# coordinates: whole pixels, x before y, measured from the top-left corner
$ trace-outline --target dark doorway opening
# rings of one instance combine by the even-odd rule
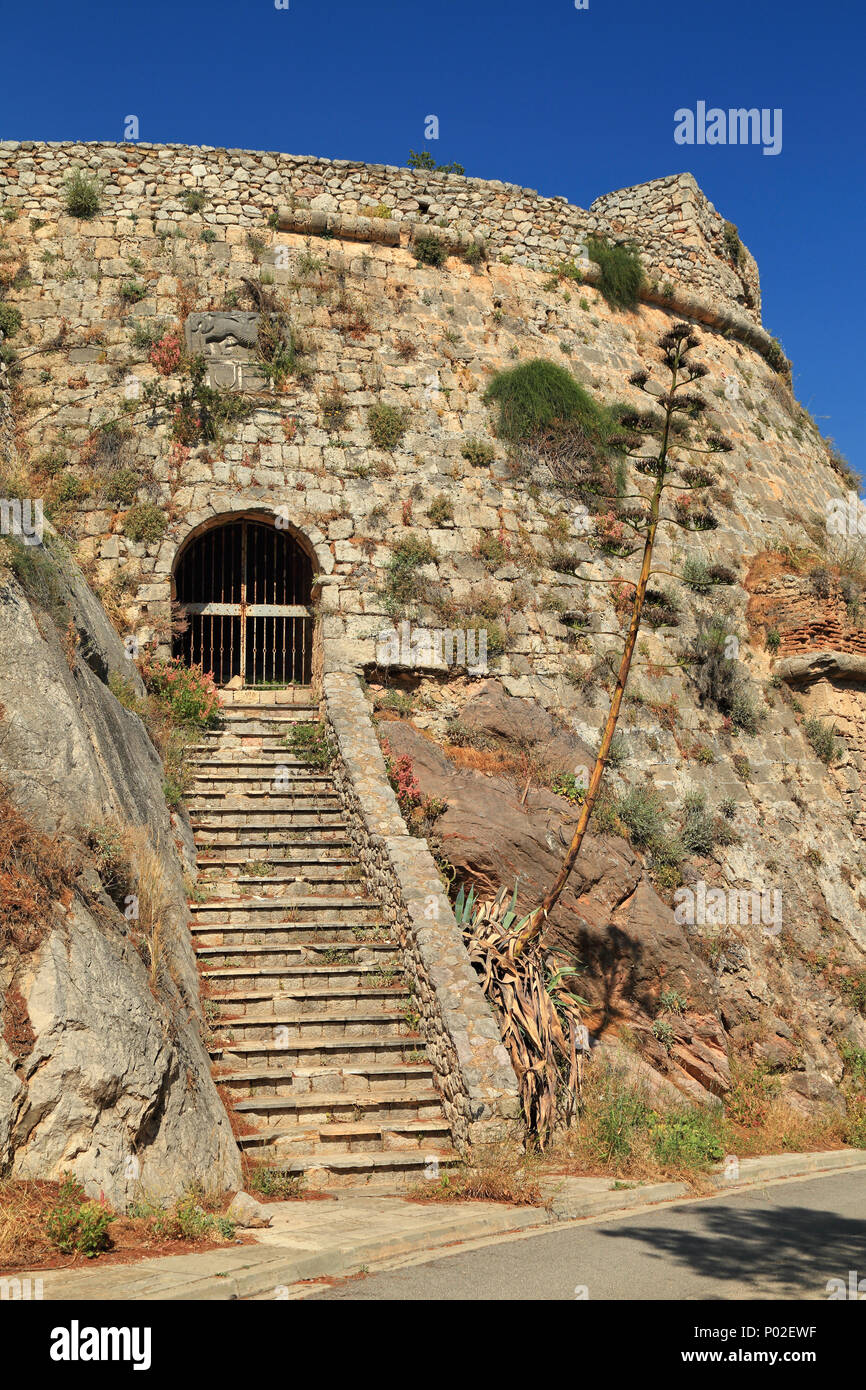
[[[175,569],[175,596],[189,623],[186,631],[174,638],[173,653],[189,665],[196,664],[213,673],[217,685],[225,685],[236,676],[242,676],[245,685],[311,683],[312,667],[313,617],[311,606],[313,571],[311,559],[290,533],[267,521],[244,517],[211,528],[194,538],[183,551]]]

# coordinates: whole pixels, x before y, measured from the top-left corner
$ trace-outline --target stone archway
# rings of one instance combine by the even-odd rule
[[[214,516],[190,533],[176,554],[172,577],[172,596],[186,621],[184,630],[173,638],[173,655],[213,673],[217,685],[310,684],[313,670],[314,626],[312,595],[315,568],[313,558],[299,535],[263,511]]]

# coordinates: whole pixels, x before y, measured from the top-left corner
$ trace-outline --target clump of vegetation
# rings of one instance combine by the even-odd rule
[[[804,721],[803,728],[805,734],[819,759],[828,765],[838,758],[842,750],[842,743],[837,739],[835,727],[832,723],[825,723],[816,717],[809,717]]]
[[[13,337],[20,329],[22,322],[22,316],[20,310],[6,302],[0,302],[0,334],[7,339]]]
[[[484,399],[499,405],[498,434],[513,442],[525,441],[559,424],[573,424],[581,427],[587,436],[600,442],[611,439],[618,432],[619,424],[612,414],[599,405],[565,368],[549,360],[537,358],[496,374],[488,387]]]
[[[698,629],[683,655],[684,661],[690,666],[701,704],[710,699],[725,716],[729,717],[733,726],[748,734],[757,732],[766,714],[734,658],[728,651],[731,636],[722,621],[714,620],[708,624],[699,620]]]
[[[64,183],[64,206],[67,214],[86,221],[92,218],[100,211],[101,194],[98,184],[86,175],[82,169],[76,169]]]
[[[465,441],[461,447],[461,456],[475,466],[483,466],[491,464],[495,457],[495,449],[489,442],[471,438]]]
[[[171,412],[171,437],[180,444],[189,447],[204,442],[215,442],[220,438],[221,432],[227,425],[249,418],[255,409],[255,403],[239,393],[212,387],[207,383],[207,365],[203,356],[198,355],[182,362],[186,378],[176,393],[167,393],[162,382],[154,380],[145,383],[144,398],[155,408],[165,408]]]
[[[162,509],[153,502],[143,502],[132,506],[123,518],[123,531],[127,538],[135,543],[153,544],[162,538],[167,526],[166,516]]]
[[[598,288],[609,305],[614,308],[631,309],[636,306],[644,277],[642,265],[635,249],[629,245],[613,245],[602,239],[590,237],[587,242],[589,258],[598,264],[601,270],[601,276]]]
[[[386,610],[393,616],[404,611],[421,597],[421,587],[417,572],[419,568],[435,561],[436,554],[427,538],[411,534],[399,541],[394,548],[388,565],[386,583],[383,594]]]
[[[190,214],[201,213],[206,205],[207,199],[204,190],[198,189],[187,189],[184,193],[182,199],[186,212]]]
[[[731,221],[725,221],[723,229],[723,240],[726,252],[731,262],[735,267],[739,267],[745,259],[745,252],[740,239],[737,227]]]
[[[177,657],[165,662],[147,654],[140,662],[140,670],[146,687],[157,703],[165,708],[174,723],[193,729],[208,728],[216,722],[219,708],[219,695],[212,676],[197,665],[187,666]]]
[[[318,722],[294,725],[284,740],[285,745],[295,756],[313,766],[322,769],[329,767],[333,761],[334,753],[324,725]]]
[[[323,392],[319,401],[323,428],[330,433],[338,432],[346,425],[348,414],[348,408],[345,397],[345,391],[341,388],[336,386]]]
[[[138,281],[131,279],[122,282],[118,292],[120,300],[124,303],[129,304],[138,303],[146,297],[147,291],[145,286]]]
[[[83,1189],[77,1181],[68,1177],[61,1184],[56,1204],[47,1214],[45,1220],[46,1235],[53,1246],[63,1254],[80,1254],[91,1260],[110,1246],[109,1225],[116,1217],[104,1204],[87,1200]]]
[[[408,426],[408,416],[406,411],[384,402],[378,402],[369,408],[367,419],[368,428],[374,444],[382,450],[393,451],[402,440]]]
[[[426,150],[419,152],[411,150],[407,162],[408,167],[412,169],[449,173],[465,174],[465,167],[458,163],[438,164],[430,151]]]
[[[438,268],[443,265],[449,253],[448,248],[441,238],[430,232],[421,232],[416,235],[412,243],[414,253],[419,264],[431,266]]]
[[[448,496],[440,493],[433,498],[428,507],[428,515],[431,521],[437,526],[441,526],[447,522],[453,521],[453,505]]]

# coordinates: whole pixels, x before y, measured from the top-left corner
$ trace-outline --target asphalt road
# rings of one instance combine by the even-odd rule
[[[314,1296],[316,1301],[523,1300],[628,1300],[769,1299],[828,1300],[828,1280],[841,1278],[848,1287],[852,1270],[863,1281],[861,1297],[866,1298],[866,1170],[857,1170],[824,1177],[789,1181],[738,1193],[559,1229],[349,1281]]]

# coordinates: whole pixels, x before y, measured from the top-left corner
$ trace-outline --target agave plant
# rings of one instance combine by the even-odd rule
[[[510,898],[503,887],[493,902],[478,902],[474,887],[459,889],[454,910],[473,964],[480,975],[482,986],[496,1013],[503,1041],[519,1080],[522,1106],[528,1135],[544,1150],[555,1130],[570,1125],[580,1098],[582,1054],[588,1049],[588,1033],[580,1018],[580,1006],[586,1003],[569,989],[569,978],[577,974],[576,966],[559,960],[536,939],[516,955],[515,949],[526,920],[517,921],[517,885]]]

